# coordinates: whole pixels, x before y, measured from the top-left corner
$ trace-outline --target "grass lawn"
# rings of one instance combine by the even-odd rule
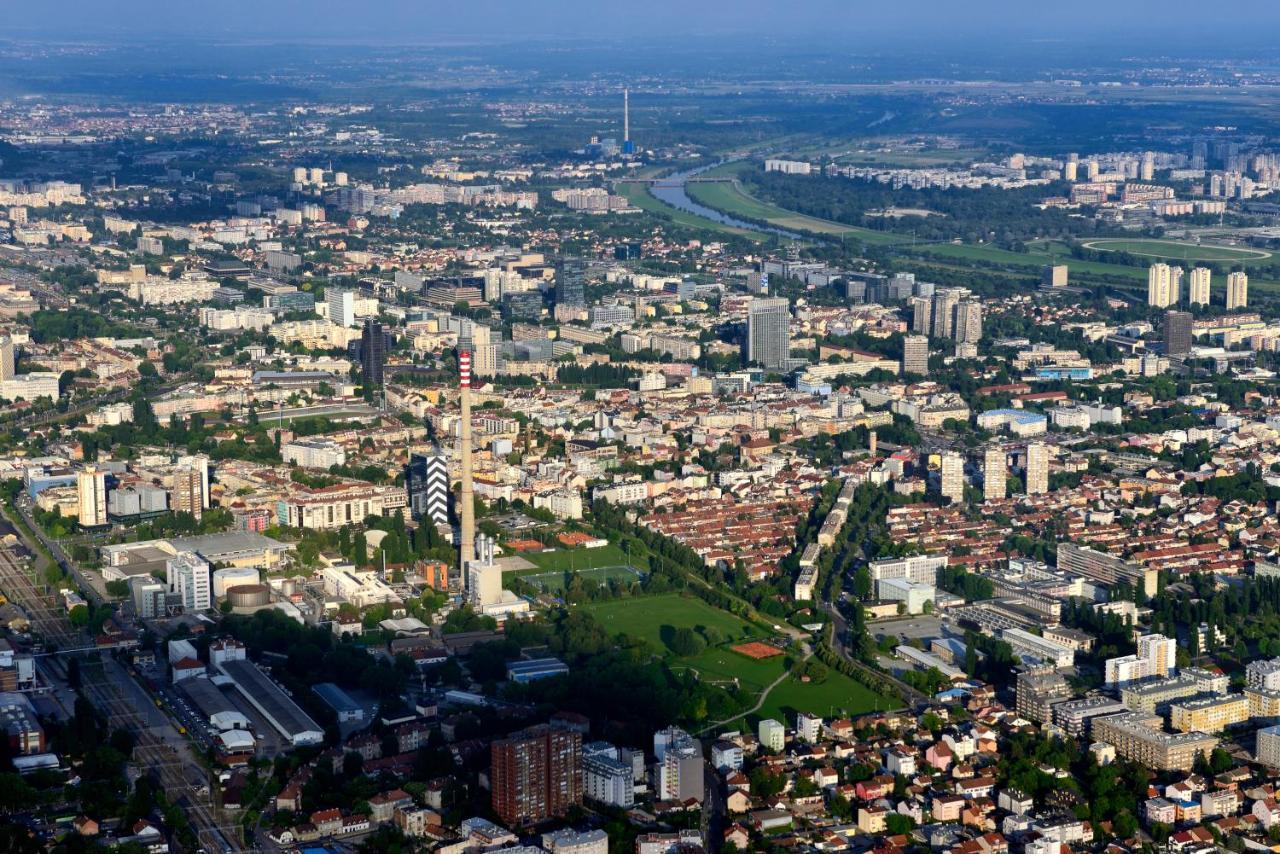
[[[659,653],[667,655],[669,666],[677,672],[693,669],[705,682],[722,683],[737,679],[742,687],[753,694],[757,694],[784,673],[784,655],[758,660],[733,652],[729,647],[745,638],[770,636],[771,632],[711,606],[700,599],[673,594],[661,596],[621,599],[581,606],[589,611],[612,633],[623,633],[648,640]],[[895,705],[849,678],[831,671],[822,683],[803,683],[787,677],[771,693],[755,718],[770,717],[792,720],[796,711],[811,711],[826,716],[832,708],[854,714],[874,710],[891,708]],[[724,643],[687,658],[675,658],[664,641],[679,627],[711,627],[727,638]]]
[[[676,628],[701,626],[717,629],[727,640],[763,636],[765,631],[732,614],[718,609],[695,597],[670,594],[650,597],[625,598],[580,606],[593,614],[611,634],[623,633],[648,640],[658,651],[668,650],[664,638]]]
[[[826,679],[819,683],[802,683],[797,680],[789,678],[780,683],[770,694],[762,708],[752,717],[757,719],[772,718],[792,724],[797,711],[803,711],[819,714],[824,717],[861,714],[870,711],[897,708],[902,704],[881,697],[867,687],[844,675],[830,671]]]

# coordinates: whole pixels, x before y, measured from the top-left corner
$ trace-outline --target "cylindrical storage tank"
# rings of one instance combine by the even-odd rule
[[[253,608],[267,605],[270,601],[269,587],[262,584],[245,584],[232,587],[227,590],[227,598],[233,608]]]
[[[298,592],[300,586],[295,578],[287,578],[280,582],[280,589],[282,594],[286,596],[291,596]]]
[[[215,570],[212,574],[212,586],[214,597],[219,600],[225,598],[229,589],[241,585],[255,584],[260,580],[258,570],[251,567],[231,567]]]

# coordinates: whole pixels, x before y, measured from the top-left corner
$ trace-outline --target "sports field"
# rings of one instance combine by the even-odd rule
[[[590,612],[612,633],[623,633],[648,640],[658,653],[666,655],[670,667],[677,672],[693,671],[701,680],[726,686],[735,679],[744,690],[756,696],[785,673],[784,656],[756,660],[732,651],[729,647],[745,639],[768,636],[771,632],[718,609],[695,597],[671,595],[622,599],[581,606]],[[768,716],[791,721],[796,711],[810,711],[827,715],[834,709],[849,714],[892,708],[894,704],[851,679],[832,671],[821,683],[803,683],[787,676],[772,689],[759,711],[748,717],[753,720]],[[667,643],[676,628],[712,628],[725,640],[720,644],[706,649],[694,656],[681,658],[671,653]]]
[[[621,566],[637,562],[637,556],[628,557],[617,545],[611,544],[597,548],[585,548],[563,549],[538,553],[526,553],[521,556],[542,571],[554,571],[575,570],[612,566]]]
[[[1214,244],[1199,244],[1188,242],[1168,240],[1146,239],[1105,238],[1086,241],[1081,244],[1086,248],[1101,252],[1114,251],[1159,259],[1211,262],[1245,263],[1268,260],[1272,253],[1263,250]]]
[[[588,583],[606,584],[611,579],[618,579],[629,583],[638,580],[648,567],[643,555],[628,555],[613,544],[596,548],[560,549],[541,553],[521,554],[520,558],[532,566],[520,569],[508,569],[503,572],[504,582],[508,587],[511,579],[518,578],[530,583],[547,593],[556,594],[565,589],[565,572],[571,572],[580,576]]]
[[[518,577],[523,581],[533,585],[543,592],[555,595],[565,590],[568,575],[578,576],[586,584],[604,585],[614,578],[627,584],[640,580],[642,575],[637,569],[627,566],[606,566],[581,569],[569,573],[562,571],[523,570],[517,573],[504,573],[504,580],[510,577]]]

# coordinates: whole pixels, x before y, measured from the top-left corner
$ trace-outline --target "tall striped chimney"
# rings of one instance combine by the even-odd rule
[[[475,528],[474,509],[471,410],[471,354],[469,342],[460,347],[458,355],[459,368],[461,416],[460,431],[461,492],[459,569],[465,579],[468,565],[475,560]]]

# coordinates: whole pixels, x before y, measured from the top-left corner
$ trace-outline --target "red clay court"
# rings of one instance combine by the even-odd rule
[[[758,660],[784,654],[782,650],[773,645],[757,641],[753,641],[731,647],[732,651],[736,652],[750,658]]]

